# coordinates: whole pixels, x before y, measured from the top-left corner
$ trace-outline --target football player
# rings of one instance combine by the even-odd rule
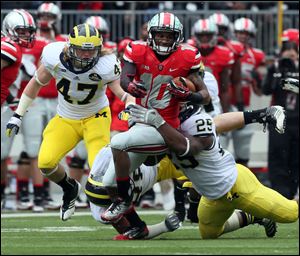
[[[234,62],[234,56],[231,50],[226,47],[218,45],[217,46],[218,26],[210,19],[198,19],[194,24],[192,30],[193,39],[193,43],[189,42],[193,45],[198,48],[201,54],[201,59],[206,69],[212,73],[215,77],[218,83],[219,87],[219,95],[221,102],[223,112],[228,112],[230,105],[229,82],[229,71],[231,67]]]
[[[121,85],[124,90],[137,98],[137,103],[148,108],[155,108],[164,116],[169,124],[176,128],[178,127],[179,123],[178,115],[179,111],[179,102],[184,101],[189,101],[206,104],[209,102],[210,98],[206,87],[198,73],[201,55],[197,49],[188,45],[181,45],[183,38],[183,28],[181,22],[173,13],[163,12],[154,16],[148,23],[148,38],[147,42],[135,41],[127,45],[125,52],[123,56],[124,64],[121,75]],[[115,161],[116,162],[108,167],[116,172],[119,197],[102,215],[103,219],[110,221],[117,219],[123,214],[130,210],[132,206],[131,197],[128,192],[130,184],[129,174],[147,160],[148,164],[152,161],[158,162],[157,156],[161,159],[166,152],[167,148],[163,139],[155,129],[151,126],[138,124],[131,127],[128,131],[115,135],[111,141],[111,146]],[[170,87],[166,87],[170,81],[179,76],[186,77],[192,81],[197,89],[195,93],[183,86],[181,87],[172,82]]]
[[[102,37],[98,30],[89,24],[81,24],[74,27],[70,33],[68,42],[56,42],[48,44],[43,51],[40,66],[26,87],[21,97],[20,102],[13,116],[7,124],[7,135],[17,134],[24,115],[27,109],[36,97],[40,89],[47,84],[54,76],[59,94],[58,99],[57,114],[48,124],[43,133],[43,138],[38,157],[38,165],[43,175],[47,176],[51,181],[56,183],[63,188],[63,203],[60,209],[60,218],[64,221],[69,219],[75,211],[74,203],[79,194],[81,187],[80,183],[68,177],[63,167],[59,163],[66,153],[73,149],[80,140],[84,139],[88,150],[88,162],[91,167],[97,152],[105,145],[109,143],[111,116],[105,91],[108,84],[116,95],[129,103],[134,102],[134,98],[126,94],[120,86],[119,79],[121,69],[119,61],[114,54],[107,54],[101,50],[102,44]]]
[[[176,212],[177,219],[174,215],[168,215],[165,221],[155,226],[147,226],[139,217],[133,208],[118,219],[113,221],[107,221],[102,219],[101,214],[104,212],[111,202],[112,197],[109,194],[107,189],[109,189],[111,195],[116,193],[115,174],[111,175],[107,169],[110,163],[113,162],[111,148],[108,146],[100,150],[94,162],[93,166],[87,181],[85,189],[86,194],[89,199],[92,213],[95,220],[105,224],[112,224],[121,235],[117,235],[114,239],[116,240],[147,239],[151,238],[164,232],[173,231],[179,227],[180,217]],[[180,170],[176,169],[168,157],[164,157],[158,165],[148,166],[142,165],[130,174],[133,203],[136,204],[141,196],[143,195],[157,182],[171,178],[176,179],[182,178],[183,174]],[[218,132],[228,131],[229,130],[242,127],[245,123],[243,116],[239,113],[224,114],[215,117],[217,129]],[[268,236],[271,236],[274,232],[275,227],[268,221],[263,222],[255,222],[264,225]],[[269,117],[265,117],[265,122],[270,122],[276,120],[276,118],[271,118],[271,112],[266,114],[266,110],[259,111],[261,115],[269,115]],[[197,220],[190,218],[192,222],[198,222],[197,213],[197,207],[190,207],[190,214],[196,216]],[[189,105],[189,109],[183,108],[181,115],[184,119],[190,111],[195,112]],[[103,183],[103,179],[111,179],[111,187],[105,187]],[[283,130],[284,115],[279,117],[282,118],[281,123],[280,132],[284,131]],[[241,220],[242,227],[252,223]],[[243,213],[248,219],[252,216]],[[198,206],[199,199],[195,204]]]
[[[16,104],[16,97],[10,93],[9,88],[16,80],[20,70],[22,57],[22,47],[27,48],[32,48],[34,44],[36,28],[34,20],[30,13],[22,9],[15,9],[8,13],[5,17],[2,24],[1,39],[1,121],[4,116],[4,112],[10,110],[5,104],[13,105]],[[1,203],[5,196],[4,191],[6,184],[6,178],[7,168],[6,159],[8,156],[8,149],[6,155],[2,150],[1,157]],[[4,143],[6,145],[6,141],[1,139],[1,150]]]
[[[234,21],[234,30],[236,37],[239,42],[243,44],[243,53],[240,59],[241,65],[242,75],[241,79],[244,109],[248,110],[250,106],[250,99],[252,90],[258,96],[262,95],[260,81],[262,80],[262,76],[259,73],[259,69],[264,66],[265,62],[265,54],[259,49],[253,47],[251,42],[256,34],[256,28],[254,23],[251,19],[245,18],[240,18]],[[235,158],[236,162],[247,166],[250,158],[250,151],[251,139],[253,135],[253,127],[245,127],[240,130],[233,131],[229,137],[226,137],[226,140],[222,140],[222,145],[224,148],[228,148],[231,136],[232,138]],[[234,107],[237,103],[234,99],[236,94],[234,86],[232,89],[233,94],[232,101],[232,107],[233,111],[236,110]]]
[[[271,237],[275,235],[276,230],[274,222],[285,223],[289,223],[297,221],[298,217],[298,203],[294,200],[289,200],[277,192],[265,186],[259,182],[255,176],[247,167],[236,163],[232,155],[221,147],[218,139],[216,125],[213,119],[207,114],[201,111],[201,107],[195,106],[188,112],[184,112],[181,116],[181,121],[180,130],[176,130],[167,123],[155,109],[147,109],[135,104],[131,109],[130,112],[132,122],[141,122],[154,126],[162,135],[171,151],[172,158],[172,162],[181,169],[188,178],[193,184],[194,189],[202,196],[198,207],[199,229],[202,239],[214,239],[225,233],[235,230],[241,227],[241,221],[247,224],[256,222],[260,223],[269,220],[267,225],[273,225],[273,232],[268,233]],[[236,120],[242,118],[245,124],[253,121],[253,119],[260,120],[264,124],[268,118],[278,132],[284,132],[284,123],[285,118],[282,106],[274,106],[263,110],[232,113],[226,113],[223,115],[237,114]],[[233,211],[240,208],[243,212]]]
[[[83,176],[85,171],[85,166],[87,158],[87,152],[86,147],[84,141],[80,141],[76,147],[70,153],[67,158],[67,162],[69,169],[69,173],[70,177],[74,178],[79,182],[81,182]],[[117,45],[115,42],[109,41],[110,34],[109,31],[109,27],[106,21],[103,17],[99,16],[91,16],[86,19],[85,23],[95,27],[99,32],[102,36],[103,40],[103,49],[111,50],[115,55],[117,50]],[[115,97],[115,95],[108,87],[106,91],[107,96],[109,100],[112,118],[114,117],[113,110],[111,104],[111,99]],[[83,200],[79,197],[75,201],[76,208],[84,208],[88,207],[88,203]],[[113,125],[113,118],[111,123]]]
[[[146,226],[145,222],[141,220],[139,216],[134,209],[115,221],[107,221],[102,219],[101,215],[107,208],[111,204],[112,200],[102,182],[104,176],[107,170],[109,164],[113,159],[111,148],[108,146],[101,149],[97,155],[87,181],[85,188],[85,192],[90,202],[90,208],[94,219],[103,224],[110,224],[121,234],[114,237],[115,240],[126,240],[139,239],[143,238],[148,239],[152,238],[165,232],[170,232],[175,230],[180,227],[180,220],[176,214],[171,214],[166,217],[165,221],[153,226]],[[166,157],[158,164],[160,165],[148,166],[142,165],[130,174],[131,184],[133,195],[133,203],[136,204],[142,195],[146,193],[156,182],[172,178],[178,178],[182,176],[182,172],[177,170],[170,165],[171,164]],[[114,187],[108,189],[116,191],[115,183],[113,180]],[[164,168],[158,168],[161,164]]]

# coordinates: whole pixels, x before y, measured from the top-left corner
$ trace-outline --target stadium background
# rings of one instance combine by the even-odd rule
[[[207,18],[212,14],[219,11],[227,15],[231,22],[241,17],[246,17],[253,20],[257,28],[257,32],[254,42],[254,47],[264,50],[268,64],[272,63],[277,54],[280,43],[280,35],[283,30],[289,28],[299,28],[299,3],[294,1],[267,1],[263,2],[251,1],[236,2],[228,1],[224,2],[216,1],[196,2],[172,1],[165,1],[161,2],[155,1],[142,2],[122,1],[90,1],[86,2],[70,1],[51,1],[60,7],[62,12],[62,18],[60,24],[57,24],[59,29],[62,34],[68,34],[71,28],[76,25],[84,22],[86,18],[92,15],[101,15],[108,23],[110,30],[110,40],[115,42],[125,37],[130,37],[138,40],[141,26],[158,12],[163,11],[169,11],[175,14],[182,22],[185,41],[191,37],[191,28],[195,21],[200,18]],[[267,169],[267,154],[268,138],[267,134],[262,132],[262,127],[259,125],[253,125],[255,131],[251,143],[251,155],[249,165],[254,170],[258,171],[260,175],[264,176],[267,174],[259,172]],[[17,1],[13,2],[1,1],[1,24],[5,15],[14,8],[23,8],[28,10],[35,18],[38,6],[45,1]],[[251,108],[257,109],[270,105],[271,96],[257,96],[252,93],[251,100]],[[11,153],[12,159],[17,158],[22,149],[22,134],[15,138]],[[231,142],[229,149],[233,153],[232,143]],[[56,187],[54,183],[54,191]]]

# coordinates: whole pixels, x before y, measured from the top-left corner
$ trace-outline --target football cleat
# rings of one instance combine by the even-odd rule
[[[266,114],[264,122],[263,121],[264,127],[264,132],[267,124],[274,126],[275,130],[279,133],[282,134],[285,132],[286,122],[286,117],[284,107],[276,105],[278,106],[271,106],[266,109]]]
[[[21,199],[17,204],[17,210],[31,210],[33,208],[33,204],[28,198],[26,199]]]
[[[75,182],[76,182],[73,190],[68,192],[67,194],[65,193],[64,192],[63,199],[63,203],[61,207],[60,208],[60,216],[61,220],[65,221],[71,218],[75,211],[75,202],[79,195],[81,190],[81,184],[75,180]]]
[[[268,237],[274,237],[277,231],[277,227],[276,222],[273,221],[269,219],[265,218],[262,219],[257,222],[260,225],[264,226],[266,235]]]
[[[43,202],[42,198],[40,197],[38,197],[34,199],[34,201],[32,209],[33,212],[42,212],[44,211]]]
[[[165,219],[165,224],[169,231],[172,232],[179,228],[180,226],[181,228],[182,223],[180,219],[176,213],[171,213],[167,215]]]
[[[117,235],[112,239],[115,240],[136,240],[145,239],[146,237],[149,233],[149,231],[146,225],[142,227],[134,227],[122,234]]]
[[[101,218],[106,221],[115,221],[121,218],[123,215],[124,214],[132,210],[133,209],[133,205],[132,202],[127,202],[121,199],[122,198],[117,198],[115,202],[114,202],[101,214]]]

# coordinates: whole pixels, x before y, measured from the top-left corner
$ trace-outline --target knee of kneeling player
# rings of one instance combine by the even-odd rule
[[[202,239],[214,239],[218,238],[221,234],[222,232],[222,228],[210,227],[211,226],[201,225],[200,223],[199,227],[200,233]]]

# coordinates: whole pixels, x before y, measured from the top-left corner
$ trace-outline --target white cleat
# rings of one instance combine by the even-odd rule
[[[278,133],[282,134],[285,132],[286,122],[286,117],[284,108],[281,106],[275,105],[277,106],[272,106],[267,108],[266,113],[266,123],[271,124],[275,129]]]

